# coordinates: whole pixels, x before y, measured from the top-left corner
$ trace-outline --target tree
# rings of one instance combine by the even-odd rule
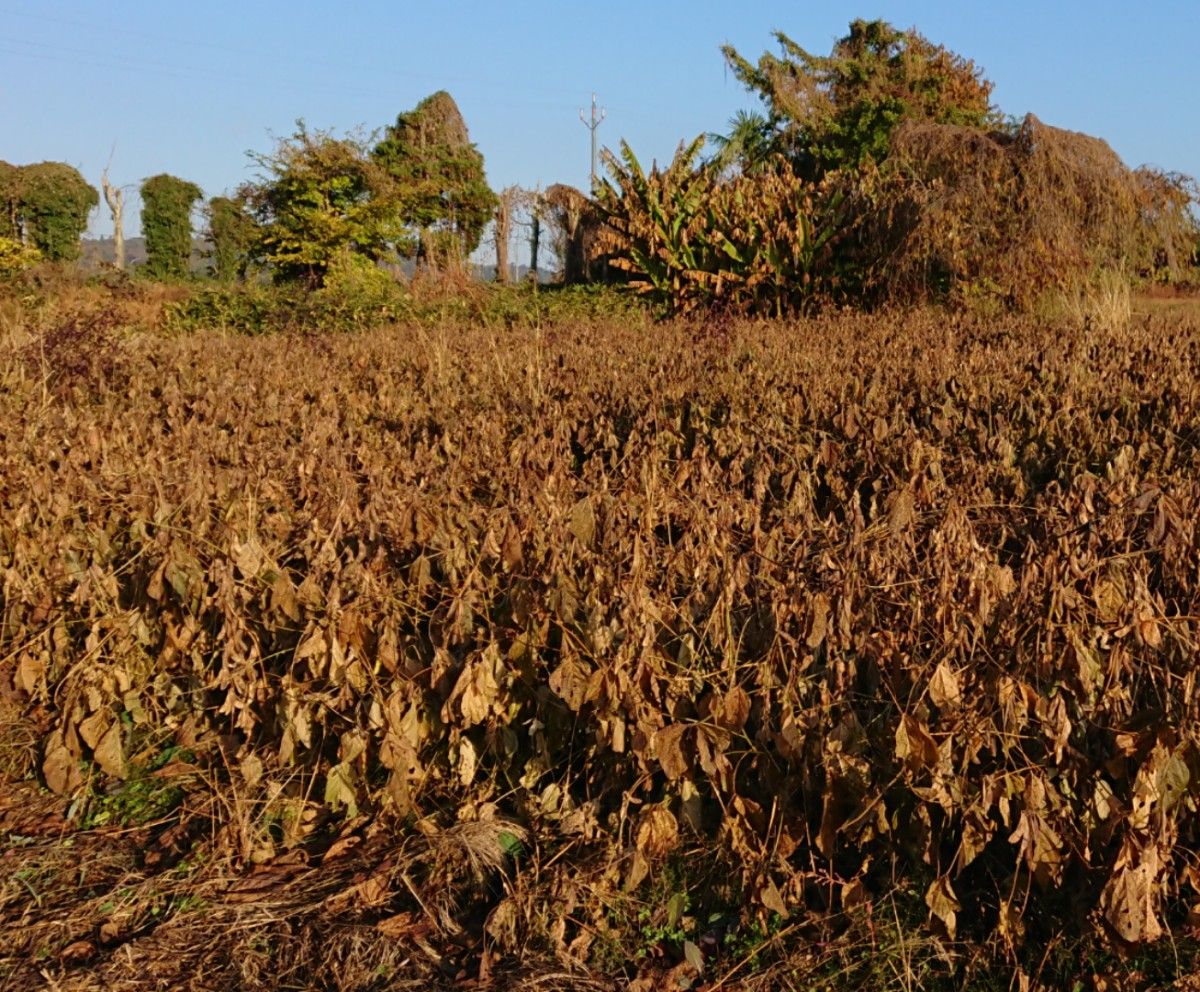
[[[539,254],[546,203],[545,195],[539,190],[533,190],[528,197],[530,258],[529,274],[533,284],[536,288],[540,283],[539,267]]]
[[[522,201],[523,192],[518,186],[509,186],[500,192],[497,198],[497,204],[495,212],[493,234],[496,253],[496,282],[506,285],[510,280],[509,249],[517,211]]]
[[[856,168],[868,160],[881,161],[887,156],[892,131],[904,121],[989,127],[1000,120],[990,103],[991,85],[972,62],[928,40],[913,30],[901,31],[880,20],[851,22],[849,34],[838,41],[829,56],[814,56],[780,31],[775,34],[783,54],[766,53],[753,65],[728,44],[721,49],[733,73],[766,104],[774,146],[811,177],[842,168]]]
[[[20,239],[20,228],[19,215],[20,211],[19,180],[20,168],[0,160],[0,237],[15,241]]]
[[[477,248],[498,200],[486,181],[483,156],[470,141],[467,127],[453,98],[442,90],[421,101],[413,110],[400,114],[373,151],[374,158],[394,179],[405,194],[406,207],[402,220],[412,231],[419,256],[432,263],[430,245],[444,243],[448,234],[460,260],[467,257]]]
[[[212,274],[219,280],[228,281],[240,276],[244,273],[249,254],[258,232],[254,217],[248,212],[245,197],[240,195],[236,197],[213,197],[207,204],[208,228],[208,237],[212,245],[210,253]]]
[[[588,282],[592,278],[596,251],[596,243],[602,226],[602,215],[595,202],[578,189],[564,184],[552,184],[546,191],[540,202],[550,223],[553,248],[561,263],[563,283],[570,285]],[[606,184],[600,186],[602,193]]]
[[[80,256],[80,237],[86,228],[89,212],[99,204],[99,194],[76,169],[63,163],[44,162],[17,168],[15,177],[9,180],[15,190],[16,212],[10,210],[10,218],[15,214],[16,227],[22,241],[36,248],[49,261],[71,261]]]
[[[195,184],[167,174],[160,174],[144,181],[141,188],[143,205],[141,216],[147,254],[146,271],[155,276],[181,278],[187,274],[192,250],[192,226],[191,215],[194,205],[202,196],[202,190]]]
[[[758,111],[739,111],[728,122],[728,134],[711,133],[707,137],[717,149],[712,161],[720,171],[733,171],[743,174],[752,174],[769,167],[774,152],[773,141],[774,130],[768,117]]]
[[[110,184],[108,178],[108,165],[102,173],[101,184],[104,198],[109,208],[114,227],[114,265],[119,270],[123,270],[125,266],[125,244],[123,226],[124,190],[119,187],[115,187]]]
[[[272,267],[276,281],[301,281],[314,288],[322,286],[331,266],[354,260],[371,263],[394,254],[397,245],[403,245],[406,233],[403,221],[409,201],[391,174],[372,157],[366,141],[354,135],[338,138],[325,131],[309,131],[301,120],[294,135],[279,141],[273,153],[256,157],[263,172],[259,182],[248,185],[242,193],[259,228],[251,248],[251,256]]]

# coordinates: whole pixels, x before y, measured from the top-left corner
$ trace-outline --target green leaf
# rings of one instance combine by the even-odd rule
[[[505,829],[499,832],[497,839],[504,852],[514,858],[521,854],[523,850],[523,844],[519,837]]]

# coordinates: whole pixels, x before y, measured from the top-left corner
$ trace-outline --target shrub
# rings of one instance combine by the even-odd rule
[[[35,248],[21,244],[20,242],[6,237],[0,237],[0,278],[9,277],[30,268],[41,260],[41,253]]]
[[[498,200],[486,182],[483,156],[470,140],[466,123],[450,93],[439,91],[422,100],[413,110],[399,114],[371,154],[394,180],[402,195],[401,215],[408,230],[404,248],[416,248],[421,258],[432,267],[457,267],[476,250]]]
[[[811,54],[782,32],[774,34],[782,54],[765,53],[756,64],[751,64],[727,44],[722,50],[733,73],[766,104],[769,116],[764,123],[775,156],[789,159],[807,178],[816,178],[831,170],[858,168],[885,160],[890,151],[892,134],[899,125],[913,121],[979,128],[995,125],[999,118],[990,104],[991,85],[973,63],[913,31],[900,31],[883,21],[852,21],[848,34],[836,42],[829,57]],[[756,144],[764,144],[761,123],[746,118]],[[754,157],[761,162],[767,151],[761,148]]]
[[[279,142],[274,152],[258,159],[265,173],[261,180],[244,188],[245,197],[259,227],[250,257],[269,266],[277,282],[300,282],[310,288],[320,288],[331,265],[338,264],[348,251],[372,262],[394,257],[396,247],[406,235],[400,214],[403,204],[402,192],[388,172],[373,159],[365,142],[354,136],[338,138],[327,132],[310,132],[301,121],[294,135]]]
[[[21,354],[24,365],[34,380],[61,398],[68,399],[77,391],[90,399],[101,397],[109,390],[122,388],[128,381],[127,356],[119,337],[119,318],[115,311],[103,309],[97,311],[79,310],[61,315],[33,341],[26,345]]]

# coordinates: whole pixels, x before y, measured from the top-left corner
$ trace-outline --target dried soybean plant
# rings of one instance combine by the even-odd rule
[[[156,338],[138,342],[138,372],[119,390],[66,393],[46,405],[19,379],[1,395],[0,672],[40,741],[35,770],[53,791],[78,798],[141,780],[166,747],[183,747],[263,817],[253,848],[267,864],[343,823],[392,822],[429,849],[426,869],[393,866],[354,881],[366,923],[406,918],[428,947],[486,919],[500,949],[537,945],[597,968],[604,940],[624,940],[612,907],[656,888],[684,852],[722,868],[694,911],[784,917],[837,932],[901,885],[915,892],[948,956],[972,943],[1031,972],[1065,934],[1131,946],[1183,934],[1196,903],[1200,705],[1194,683],[1200,591],[1197,326],[1180,317],[1144,319],[1082,338],[1078,329],[921,314],[735,326],[718,348],[682,322],[645,330],[604,323],[497,332],[456,328],[327,338]]]

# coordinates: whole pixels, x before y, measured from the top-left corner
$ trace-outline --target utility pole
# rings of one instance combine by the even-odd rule
[[[591,99],[591,111],[590,120],[586,117],[582,108],[579,112],[580,120],[591,131],[591,181],[592,193],[595,194],[597,183],[597,129],[606,117],[606,110],[597,106],[597,95],[593,93]]]

